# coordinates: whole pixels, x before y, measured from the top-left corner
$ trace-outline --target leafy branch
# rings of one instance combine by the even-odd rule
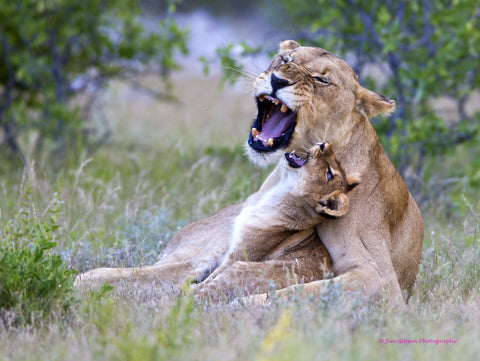
[[[166,101],[173,99],[172,89],[169,79],[170,71],[177,67],[174,55],[178,51],[186,55],[186,32],[178,27],[173,18],[176,0],[170,0],[168,10],[155,32],[147,31],[140,22],[139,17],[142,13],[141,2],[137,0],[62,0],[48,1],[26,0],[19,2],[0,1],[0,127],[3,131],[3,148],[15,155],[25,164],[27,160],[22,151],[19,140],[21,134],[32,131],[38,133],[37,154],[47,142],[58,163],[67,156],[67,151],[86,146],[90,151],[106,140],[95,138],[94,129],[86,127],[92,105],[104,85],[113,77],[129,77],[142,71],[152,64],[157,64],[167,88],[166,94],[161,94],[152,90],[148,93]],[[71,101],[79,92],[91,95],[85,107],[81,112],[71,106]],[[105,132],[100,138],[108,136],[110,132]]]

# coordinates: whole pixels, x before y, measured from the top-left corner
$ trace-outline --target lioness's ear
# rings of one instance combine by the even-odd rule
[[[395,107],[395,101],[389,99],[382,95],[381,95],[362,87],[360,87],[357,94],[357,102],[359,109],[365,113],[367,117],[372,117],[380,114],[389,115],[394,111]]]
[[[328,215],[334,217],[338,217],[342,216],[348,212],[349,206],[349,201],[346,195],[337,190],[320,199],[316,207],[316,210],[318,213]]]
[[[356,186],[361,183],[361,177],[359,173],[353,173],[346,176],[347,187],[347,191],[349,191],[353,189]]]
[[[279,46],[279,52],[287,51],[288,50],[292,50],[301,46],[294,40],[286,40],[282,42],[281,42]]]

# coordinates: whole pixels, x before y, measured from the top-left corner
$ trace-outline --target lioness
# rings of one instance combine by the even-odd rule
[[[248,143],[250,159],[261,164],[270,163],[282,152],[293,149],[306,150],[316,141],[321,140],[329,143],[348,174],[358,172],[363,182],[349,194],[351,207],[349,213],[328,223],[321,223],[315,228],[333,261],[334,281],[340,281],[346,290],[361,290],[366,294],[380,297],[387,292],[388,298],[402,303],[401,289],[408,291],[414,284],[418,272],[423,240],[423,221],[417,206],[406,185],[386,155],[368,118],[380,114],[390,114],[394,109],[394,102],[361,86],[354,72],[346,62],[321,48],[302,47],[294,41],[286,41],[281,44],[279,52],[266,71],[257,77],[254,85],[258,108],[258,115],[252,127]],[[323,292],[328,282],[324,281],[316,281],[305,285],[304,290],[308,293]],[[266,188],[274,185],[280,177],[277,167],[266,182]],[[278,293],[287,294],[288,289]]]
[[[259,75],[253,84],[258,111],[246,147],[250,159],[259,165],[274,164],[283,153],[295,150],[302,155],[319,140],[329,143],[348,174],[359,173],[362,183],[350,192],[350,212],[344,216],[316,227],[317,233],[333,259],[333,273],[347,289],[363,290],[366,294],[381,295],[387,290],[392,299],[401,299],[401,290],[408,290],[413,286],[418,272],[423,240],[423,221],[417,206],[406,185],[386,155],[368,118],[381,114],[390,114],[394,109],[394,102],[361,86],[354,72],[346,62],[321,48],[303,47],[293,40],[281,42],[279,51],[266,71]],[[241,203],[222,209],[213,216],[184,227],[166,246],[157,264],[139,269],[98,269],[79,276],[78,280],[116,280],[120,278],[156,280],[178,285],[190,279],[200,282],[221,263],[232,238],[234,221],[243,208]],[[282,185],[281,169],[278,165],[267,178],[258,192],[250,197],[258,202],[273,189]],[[305,291],[309,293],[322,292],[326,286],[324,280],[305,284]],[[288,288],[278,293],[288,294]],[[262,301],[265,294],[255,298]]]
[[[249,198],[245,203],[242,211],[235,221],[232,241],[224,261],[207,279],[196,287],[196,292],[206,295],[214,295],[221,292],[231,296],[238,289],[241,293],[265,292],[273,286],[281,288],[286,287],[290,277],[305,282],[322,279],[332,271],[332,266],[328,255],[323,247],[312,247],[315,242],[321,244],[315,233],[315,226],[329,218],[341,217],[348,212],[349,204],[347,193],[361,181],[355,174],[347,176],[342,166],[336,159],[328,142],[314,145],[307,153],[307,158],[298,157],[294,152],[285,153],[285,158],[279,162],[282,188],[272,189],[269,196],[264,196],[258,203]],[[294,249],[301,250],[306,246],[309,252],[299,255]]]

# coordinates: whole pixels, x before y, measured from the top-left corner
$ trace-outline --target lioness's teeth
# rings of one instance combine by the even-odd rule
[[[276,106],[277,104],[278,106],[279,102],[278,100],[274,100],[273,102]]]
[[[267,120],[271,117],[273,113],[273,109],[270,109],[269,113],[267,115]]]
[[[293,158],[295,154],[295,150],[293,150],[289,155],[290,158]]]
[[[288,107],[284,104],[282,104],[281,109],[280,109],[282,113],[285,113],[288,109]]]
[[[252,128],[252,137],[255,138],[261,133],[255,128]]]
[[[265,95],[261,95],[259,98],[259,99],[262,103],[265,99]]]
[[[272,146],[274,142],[273,138],[269,138],[267,142],[267,146]]]

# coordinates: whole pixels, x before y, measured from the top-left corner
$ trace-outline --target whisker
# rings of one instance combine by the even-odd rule
[[[255,72],[252,70],[245,69],[244,71],[248,74],[249,74],[249,77],[253,79],[257,78],[260,73],[261,75],[261,72]]]
[[[236,77],[238,78],[233,78],[233,80],[235,83],[244,84],[252,84],[253,86],[253,82],[252,79],[248,79],[244,77]]]
[[[268,63],[264,65],[263,64],[261,65],[251,59],[248,59],[248,64],[257,70],[256,71],[255,73],[252,69],[251,71],[252,75],[256,77],[260,74],[263,73],[266,68],[268,64]]]
[[[240,70],[235,68],[229,67],[223,67],[223,69],[229,70],[237,72],[242,75],[246,77],[247,78],[253,79],[256,77],[252,74],[248,74],[247,72],[243,71]]]

